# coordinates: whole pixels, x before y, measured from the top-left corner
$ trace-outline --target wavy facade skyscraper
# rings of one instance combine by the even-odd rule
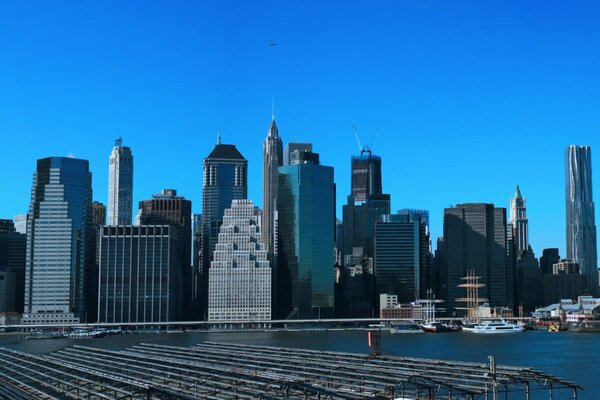
[[[565,150],[566,196],[566,238],[567,258],[580,264],[580,272],[588,277],[589,290],[592,295],[598,291],[598,276],[596,230],[594,205],[592,191],[592,179],[591,146],[584,146],[571,145]]]

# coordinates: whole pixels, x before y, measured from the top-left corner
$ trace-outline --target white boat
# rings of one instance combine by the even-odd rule
[[[391,324],[390,333],[393,334],[420,334],[424,333],[420,326],[414,322],[408,321],[400,322]]]
[[[508,322],[504,320],[499,320],[495,321],[483,321],[477,324],[471,325],[465,325],[462,327],[462,331],[479,334],[493,334],[516,333],[520,333],[525,331],[525,327],[519,324]]]

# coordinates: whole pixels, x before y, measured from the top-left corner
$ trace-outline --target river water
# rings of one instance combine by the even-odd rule
[[[521,334],[493,335],[478,335],[463,333],[382,335],[382,349],[383,353],[405,356],[467,361],[488,363],[487,355],[495,355],[498,364],[503,364],[532,367],[574,382],[585,389],[579,393],[579,399],[600,400],[600,333],[577,333],[569,332],[551,333],[543,331],[528,331]],[[215,341],[248,344],[305,348],[309,349],[365,353],[369,352],[366,331],[328,331],[324,332],[233,332],[226,333],[212,332],[197,332],[119,335],[97,339],[78,339],[22,340],[15,335],[0,335],[0,346],[31,353],[43,354],[75,344],[112,349],[121,349],[141,342],[180,346],[187,346],[206,341]]]

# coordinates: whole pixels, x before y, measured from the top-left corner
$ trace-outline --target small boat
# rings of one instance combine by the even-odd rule
[[[516,333],[520,333],[525,331],[524,325],[508,322],[502,319],[495,321],[483,321],[479,323],[470,325],[464,325],[462,328],[463,331],[472,333],[481,334],[493,334]]]
[[[421,324],[421,329],[425,332],[431,333],[450,332],[455,332],[459,330],[458,326],[451,324],[443,323],[439,321],[429,321]]]
[[[393,323],[390,328],[390,334],[420,334],[424,333],[420,326],[414,322],[406,321],[408,322],[403,322]]]

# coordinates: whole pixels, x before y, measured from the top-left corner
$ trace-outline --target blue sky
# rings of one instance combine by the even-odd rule
[[[211,151],[220,128],[224,143],[234,143],[249,161],[249,198],[261,204],[262,145],[271,117],[271,100],[275,98],[277,121],[283,141],[312,141],[324,164],[335,166],[338,215],[350,189],[350,156],[358,151],[351,126],[356,125],[364,143],[370,143],[374,129],[381,128],[373,150],[383,158],[384,190],[392,195],[392,209],[410,207],[430,209],[432,238],[442,235],[443,207],[462,202],[491,202],[507,208],[517,182],[527,200],[531,243],[538,256],[545,247],[565,248],[564,185],[564,148],[570,144],[592,145],[595,166],[600,148],[600,3],[593,1],[567,2],[393,1],[347,2],[291,1],[276,2],[178,1],[32,2],[4,1],[0,6],[0,130],[3,164],[0,170],[0,218],[27,211],[36,158],[73,154],[91,161],[95,199],[106,203],[108,159],[115,138],[121,135],[135,156],[135,202],[169,187],[192,200],[195,212],[201,209],[201,161]],[[593,194],[598,199],[598,181]]]

